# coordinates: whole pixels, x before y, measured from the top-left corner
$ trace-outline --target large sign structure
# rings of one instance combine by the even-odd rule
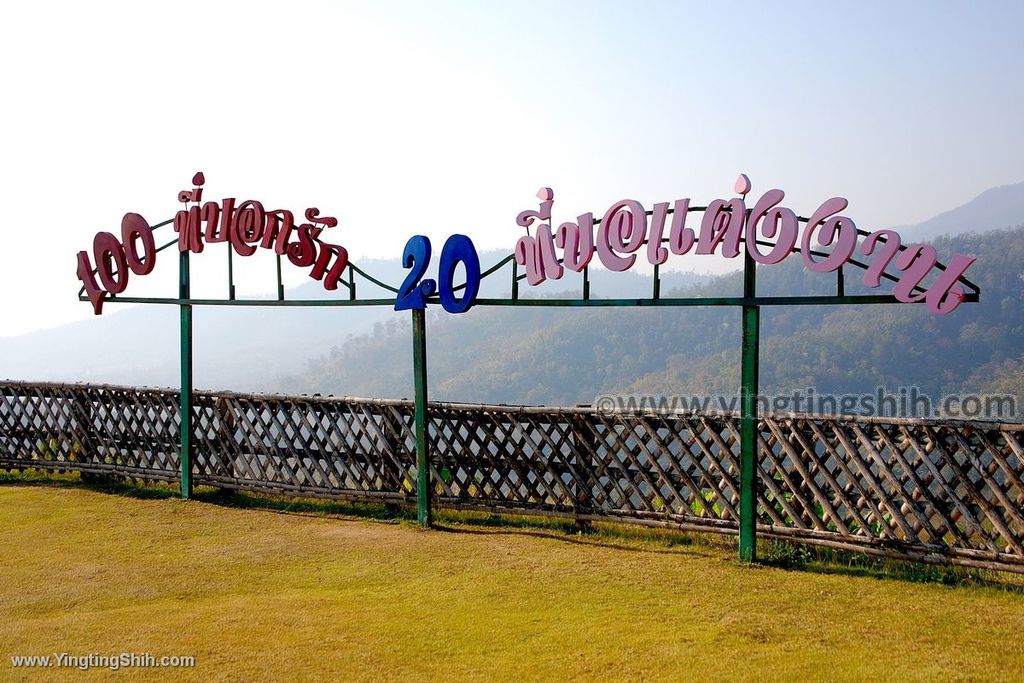
[[[386,306],[412,311],[418,516],[423,526],[431,524],[425,308],[435,304],[456,315],[476,306],[738,306],[742,311],[739,550],[742,560],[756,559],[756,445],[760,307],[764,306],[922,303],[935,314],[949,314],[962,303],[979,301],[980,289],[964,275],[975,258],[955,253],[944,265],[933,247],[923,243],[905,244],[895,230],[862,231],[844,214],[849,202],[839,196],[826,199],[806,219],[783,205],[784,191],[771,188],[747,207],[752,182],[741,173],[734,186],[736,196],[695,207],[689,197],[655,204],[650,210],[631,198],[614,202],[599,219],[589,211],[555,227],[551,220],[554,192],[546,186],[537,192],[538,208],[520,212],[515,223],[525,230],[509,255],[484,271],[470,237],[459,234],[450,236],[441,249],[435,278],[427,277],[432,265],[432,244],[423,234],[409,238],[401,262],[410,273],[398,287],[382,282],[352,263],[345,247],[327,239],[339,221],[311,206],[298,215],[287,209],[268,209],[258,200],[203,201],[205,178],[201,171],[193,177],[193,188],[177,193],[182,207],[172,219],[151,226],[141,214],[127,212],[122,219],[120,234],[104,231],[95,234],[91,251],[78,252],[79,297],[101,315],[105,302],[168,304],[180,307],[181,391],[180,461],[182,498],[192,496],[192,306]],[[692,254],[744,259],[742,296],[686,297],[662,296],[660,269],[674,255]],[[796,254],[810,272],[836,275],[834,295],[759,296],[756,291],[756,267],[774,265]],[[654,268],[652,296],[638,299],[592,298],[589,275],[595,261],[608,270],[622,273],[644,260]],[[277,262],[276,299],[246,299],[236,297],[233,258],[251,256],[261,249],[274,252]],[[227,256],[227,297],[211,299],[191,297],[190,257],[223,242]],[[179,290],[176,297],[124,297],[131,275],[144,276],[154,271],[159,252],[178,246]],[[342,297],[313,300],[287,299],[282,280],[284,259]],[[519,296],[522,281],[533,287],[565,276],[568,271],[582,274],[581,298],[526,298]],[[863,270],[862,284],[877,289],[883,280],[893,283],[892,294],[846,294],[846,272],[850,266]],[[510,269],[508,298],[480,298],[481,281]],[[383,298],[360,298],[357,294],[361,280],[394,295]],[[155,230],[172,224],[177,237],[157,247]],[[455,282],[461,264],[464,282]],[[689,214],[701,213],[699,224]]]

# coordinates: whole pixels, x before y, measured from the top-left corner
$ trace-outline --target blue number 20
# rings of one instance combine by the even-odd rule
[[[399,289],[396,299],[395,310],[424,309],[426,305],[426,298],[433,294],[436,287],[435,281],[429,279],[420,281],[428,266],[431,254],[431,244],[427,237],[419,235],[411,238],[405,247],[402,260],[404,268],[411,269],[411,271]]]
[[[470,239],[466,235],[456,234],[449,237],[442,250],[439,269],[439,298],[443,308],[450,313],[464,313],[475,303],[479,291],[481,270],[478,255]],[[455,268],[460,261],[464,264],[466,273],[465,290],[461,298],[456,298],[454,283]]]
[[[411,271],[399,289],[394,310],[425,309],[427,298],[437,290],[442,308],[451,313],[461,313],[470,309],[476,301],[479,292],[481,273],[479,258],[474,246],[468,236],[456,234],[450,237],[442,250],[439,269],[439,283],[429,279],[420,281],[428,266],[431,254],[431,244],[426,236],[414,236],[408,241],[403,254],[403,266]],[[458,288],[454,284],[455,269],[460,262],[465,266],[466,283]],[[460,299],[456,294],[458,290],[464,290]]]

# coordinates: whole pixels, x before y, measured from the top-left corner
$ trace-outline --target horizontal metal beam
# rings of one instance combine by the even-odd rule
[[[195,306],[240,306],[285,307],[322,307],[385,306],[394,307],[394,298],[357,300],[343,299],[289,300],[267,299],[192,299],[137,297],[111,297],[106,298],[106,303],[160,304],[175,305],[189,304]],[[89,301],[88,297],[79,296],[80,301]]]
[[[715,297],[636,299],[515,299],[481,299],[476,302],[477,306],[542,306],[565,307],[681,307],[758,305],[763,306],[794,305],[894,304],[904,303],[892,295],[821,295],[819,296],[759,296],[747,298],[743,297]],[[963,298],[965,302],[978,302],[978,296],[970,293]]]
[[[904,304],[892,295],[816,295],[801,296],[710,297],[639,299],[570,299],[542,298],[496,299],[484,298],[477,301],[476,306],[575,307],[661,307],[746,306],[827,305],[869,304]],[[325,299],[303,300],[251,299],[190,299],[138,297],[108,297],[107,303],[133,303],[205,306],[324,307],[377,306],[394,306],[394,299]],[[971,303],[979,301],[977,293],[966,293],[964,302]],[[440,304],[436,297],[428,300],[429,304]],[[79,296],[80,301],[88,301],[88,297]]]

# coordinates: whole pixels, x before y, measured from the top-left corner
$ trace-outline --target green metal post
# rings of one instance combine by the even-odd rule
[[[740,520],[739,555],[741,561],[756,562],[756,544],[757,434],[757,407],[759,368],[759,305],[744,304],[742,308],[741,390],[740,469]],[[744,255],[744,299],[751,299],[755,296],[756,284],[756,265],[749,254]]]
[[[236,294],[236,290],[234,282],[233,263],[233,248],[227,248],[228,262],[228,299],[234,301]]]
[[[283,278],[282,269],[282,259],[281,255],[277,255],[276,262],[277,290],[277,297],[278,301],[284,301],[284,295]]]
[[[426,335],[425,310],[412,310],[413,319],[413,355],[415,394],[415,421],[417,480],[417,508],[419,525],[428,529],[432,524],[431,501],[432,488],[430,478],[428,443],[428,414]]]
[[[192,363],[192,305],[186,302],[190,299],[190,285],[189,252],[180,252],[179,263],[179,299],[184,303],[180,303],[180,366],[181,376],[180,399],[180,436],[181,497],[188,500],[192,494],[192,481],[191,472],[193,431],[192,408],[192,382],[193,378]]]

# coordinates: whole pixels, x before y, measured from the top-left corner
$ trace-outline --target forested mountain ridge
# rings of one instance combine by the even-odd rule
[[[821,391],[864,392],[879,386],[890,388],[917,386],[930,393],[988,390],[1012,375],[1024,350],[1024,279],[1024,227],[980,234],[965,234],[934,241],[939,253],[967,253],[979,258],[967,274],[981,289],[981,302],[963,305],[948,316],[935,316],[919,305],[880,305],[849,307],[771,309],[763,316],[761,382],[766,391],[786,391],[806,385]],[[632,388],[654,392],[677,388],[722,391],[739,385],[737,348],[703,357],[695,364],[672,359],[663,371],[640,379]],[[802,280],[815,275],[788,263],[772,272],[762,270],[774,293],[797,287]],[[850,270],[850,279],[856,282],[856,270]]]
[[[966,204],[940,214],[917,225],[896,228],[906,240],[932,242],[936,237],[965,232],[986,232],[990,230],[1010,228],[1024,220],[1024,181],[991,188],[982,193]]]
[[[369,333],[375,323],[407,319],[407,314],[396,313],[390,306],[326,307],[283,307],[270,310],[255,307],[197,306],[194,312],[193,338],[196,388],[280,392],[284,379],[301,373],[307,358],[320,355],[351,336]],[[104,315],[24,335],[0,338],[0,378],[34,381],[78,381],[175,387],[178,381],[178,310],[172,306],[134,306],[124,309],[112,306]],[[645,296],[650,292],[651,279],[636,273],[595,273],[594,291],[605,291],[613,285],[626,296]],[[407,275],[398,258],[361,260],[358,265],[380,281],[397,286]],[[344,297],[343,293],[326,291],[320,282],[310,281],[286,291],[286,299],[323,299]],[[681,286],[705,280],[705,276],[693,273],[666,273],[666,286]],[[487,279],[480,296],[500,296],[509,285],[503,277]],[[359,279],[360,297],[393,297],[393,293]],[[488,266],[506,257],[504,251],[481,252],[481,261]],[[309,387],[292,383],[289,388],[304,393]],[[539,289],[543,292],[558,291],[553,282]],[[70,353],[76,349],[90,349],[88,354]]]
[[[589,403],[596,395],[610,391],[664,395],[699,393],[733,394],[739,385],[740,314],[736,308],[645,308],[569,309],[480,307],[458,317],[430,312],[428,319],[428,346],[431,399],[440,400],[548,404]],[[766,307],[762,312],[761,382],[764,393],[782,393],[812,387],[818,392],[870,392],[880,385],[891,390],[913,386],[935,396],[954,391],[995,391],[1002,387],[1019,387],[1024,366],[1024,227],[942,238],[933,242],[940,254],[963,253],[978,256],[967,275],[982,288],[981,303],[965,304],[949,315],[937,316],[918,305],[897,305]],[[407,321],[395,320],[332,350],[330,355],[311,362],[308,374],[294,382],[323,393],[401,397],[411,395],[411,339]],[[758,293],[829,293],[834,287],[834,278],[806,271],[797,257],[758,271]],[[742,282],[738,272],[675,292],[695,296],[739,294]],[[847,269],[847,292],[863,291],[859,269]]]

